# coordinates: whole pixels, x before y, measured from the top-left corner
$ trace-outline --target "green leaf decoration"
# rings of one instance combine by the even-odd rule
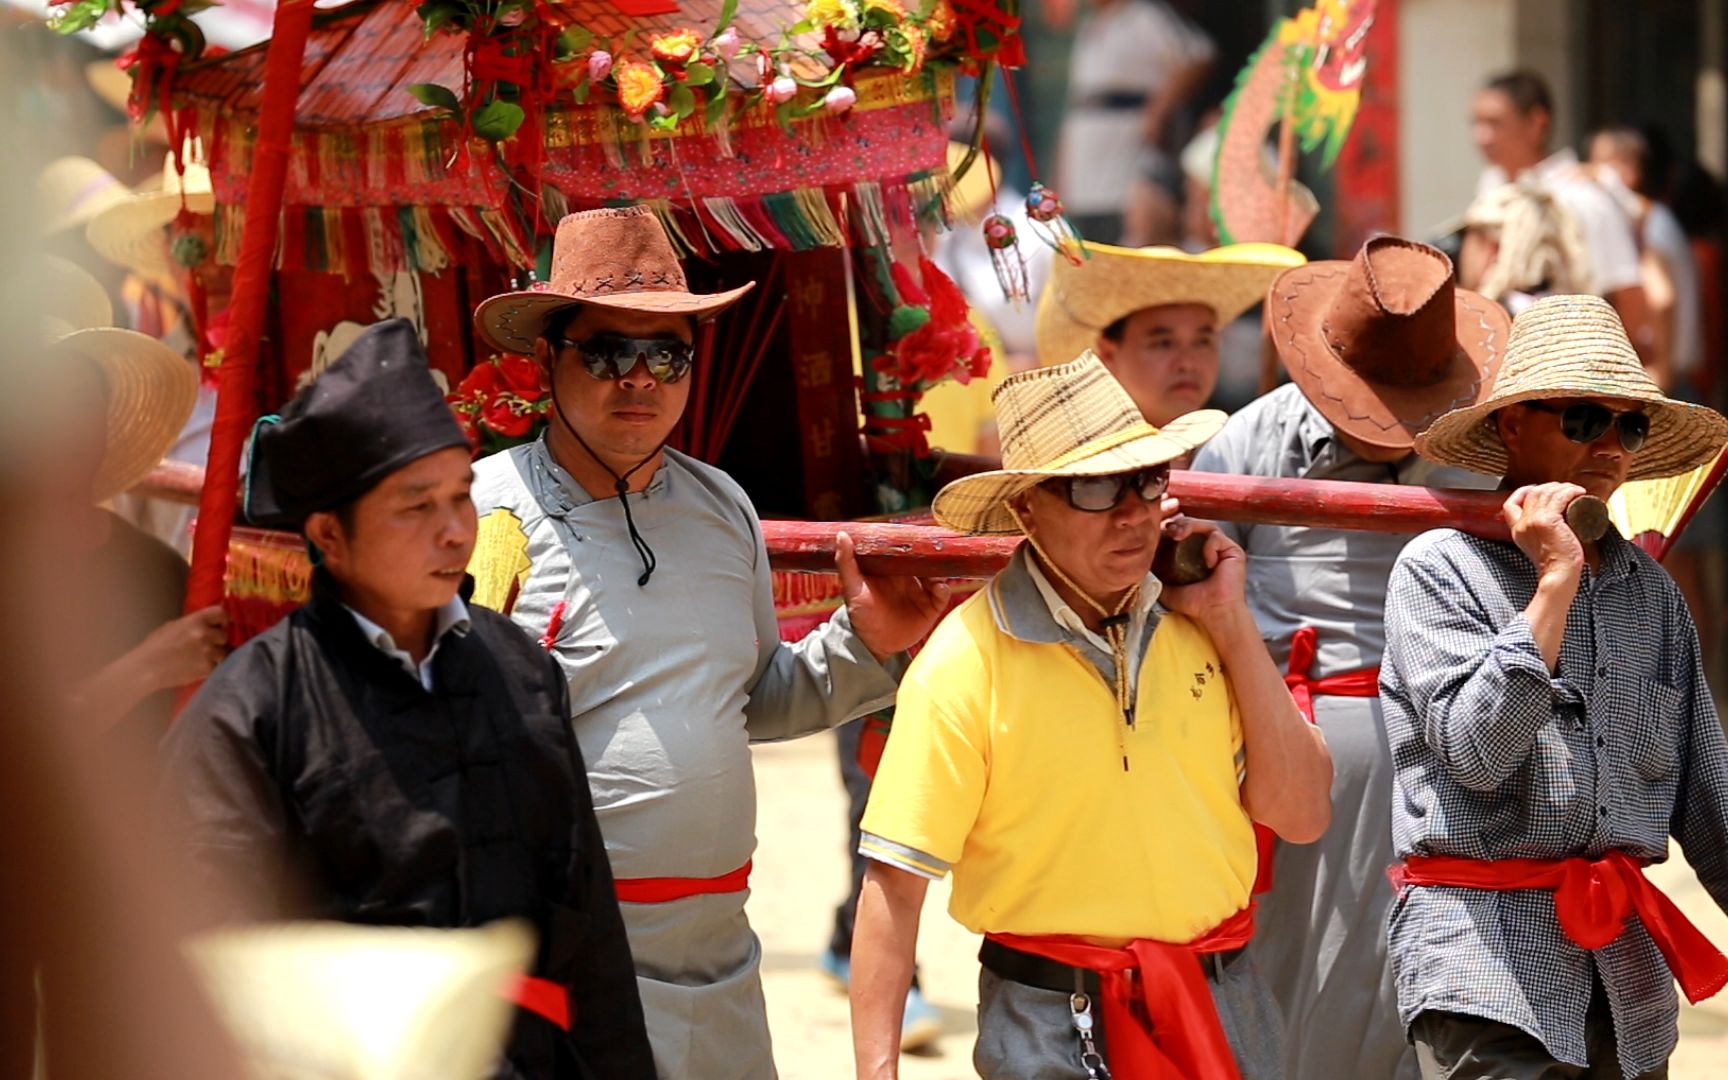
[[[666,99],[666,103],[674,118],[681,120],[692,115],[696,107],[696,101],[694,93],[690,87],[682,83],[676,83],[671,87]]]
[[[738,6],[738,0],[725,0],[720,11],[718,21],[711,36],[717,36],[729,26],[735,17]]]
[[[559,46],[571,55],[588,50],[592,44],[594,37],[593,33],[584,27],[577,25],[573,25],[566,28],[559,37]]]
[[[406,87],[407,92],[427,106],[443,108],[460,115],[462,105],[461,100],[454,91],[442,85],[434,83],[416,83]]]
[[[591,86],[591,81],[585,78],[573,89],[573,98],[576,104],[581,105],[586,103],[589,97]]]
[[[714,83],[716,76],[716,71],[711,65],[701,62],[694,62],[687,65],[685,69],[686,77],[686,85],[694,87],[706,86]]]
[[[792,123],[795,108],[791,102],[785,102],[775,107],[775,117],[776,121],[785,133],[790,136],[795,135]]]
[[[728,102],[724,83],[720,83],[718,88],[708,100],[705,113],[705,124],[708,129],[713,129],[718,126],[725,116]]]
[[[91,28],[107,14],[109,9],[108,0],[81,0],[52,16],[49,21],[50,28],[61,34],[69,35]]]
[[[524,111],[519,105],[501,100],[495,100],[479,108],[473,116],[473,130],[478,136],[493,142],[500,142],[512,136],[520,127],[525,117]]]

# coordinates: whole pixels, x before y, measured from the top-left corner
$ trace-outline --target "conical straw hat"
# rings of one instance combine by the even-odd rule
[[[104,210],[129,198],[132,194],[127,185],[94,161],[83,157],[72,156],[57,159],[46,166],[37,177],[37,196],[41,236],[50,237],[71,229],[82,227]]]
[[[1633,456],[1628,480],[1660,478],[1687,472],[1713,459],[1728,441],[1728,420],[1713,410],[1666,397],[1651,378],[1628,339],[1619,316],[1607,302],[1595,296],[1567,294],[1542,298],[1514,320],[1504,361],[1492,390],[1481,403],[1449,412],[1434,422],[1415,442],[1417,452],[1428,459],[1492,475],[1504,474],[1509,463],[1492,418],[1497,410],[1521,401],[1572,398],[1608,398],[1642,403],[1652,422],[1647,443]]]
[[[110,261],[176,292],[181,288],[165,228],[174,222],[183,206],[195,215],[211,215],[215,205],[211,177],[194,143],[188,141],[183,174],[175,167],[173,159],[165,155],[161,188],[133,192],[90,218],[85,234],[92,248]]]
[[[1160,429],[1147,423],[1133,400],[1093,353],[1088,351],[1071,363],[1018,373],[1005,380],[993,394],[1004,468],[962,478],[943,487],[932,504],[933,517],[944,526],[972,533],[1014,533],[1020,529],[1007,501],[1047,478],[1063,476],[1103,476],[1131,472],[1172,461],[1205,443],[1223,427],[1227,415],[1214,409],[1188,413]]]

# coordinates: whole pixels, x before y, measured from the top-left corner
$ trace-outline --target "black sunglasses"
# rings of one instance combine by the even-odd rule
[[[1054,493],[1064,493],[1070,506],[1077,510],[1092,513],[1109,512],[1121,504],[1130,488],[1136,490],[1145,502],[1154,503],[1161,499],[1168,487],[1170,469],[1168,465],[1159,465],[1135,472],[1098,476],[1056,478],[1043,482],[1042,486]]]
[[[675,338],[635,338],[612,334],[596,334],[583,341],[564,339],[564,345],[577,351],[588,373],[597,380],[619,380],[633,370],[639,362],[645,362],[652,377],[662,383],[676,383],[688,374],[693,364],[694,345]]]
[[[1628,453],[1638,452],[1646,442],[1650,428],[1650,418],[1645,412],[1634,410],[1616,413],[1604,405],[1586,402],[1559,407],[1540,401],[1525,401],[1523,405],[1537,411],[1559,416],[1562,433],[1572,442],[1587,445],[1597,441],[1612,426],[1617,427],[1620,445]]]

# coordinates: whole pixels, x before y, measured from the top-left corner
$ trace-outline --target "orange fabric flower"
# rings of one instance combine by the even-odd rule
[[[651,39],[650,48],[652,54],[655,58],[664,62],[682,65],[691,62],[696,56],[703,40],[692,30],[686,28],[659,35]]]
[[[652,64],[642,61],[627,61],[614,67],[614,74],[620,106],[631,118],[639,119],[663,99],[665,91],[660,74]]]
[[[898,0],[863,0],[862,6],[864,14],[885,13],[895,20],[904,20],[906,16],[906,10]]]

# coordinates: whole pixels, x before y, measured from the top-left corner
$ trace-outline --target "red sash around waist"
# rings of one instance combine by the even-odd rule
[[[1245,947],[1254,933],[1253,904],[1185,945],[1140,939],[1120,948],[1090,944],[1074,937],[991,934],[987,936],[1005,947],[1099,973],[1101,1005],[1109,1070],[1120,1080],[1239,1080],[1239,1071],[1223,1030],[1199,960],[1201,954],[1231,951]]]
[[[1407,886],[1450,886],[1499,891],[1531,889],[1553,891],[1557,918],[1564,935],[1581,949],[1598,950],[1620,937],[1629,916],[1635,913],[1657,946],[1687,998],[1695,1004],[1712,996],[1728,984],[1728,960],[1643,873],[1640,863],[1617,849],[1597,861],[1574,857],[1560,860],[1508,859],[1488,861],[1444,856],[1413,856],[1388,871],[1395,888],[1401,892]]]
[[[546,1019],[562,1030],[569,1031],[571,1024],[571,1009],[568,989],[562,984],[532,976],[516,976],[504,991],[504,996],[520,1008]]]
[[[1313,697],[1320,696],[1367,698],[1378,696],[1379,667],[1366,668],[1316,679],[1310,677],[1317,650],[1316,631],[1311,627],[1301,627],[1292,636],[1289,664],[1284,680],[1300,712],[1310,724],[1315,723]],[[1273,857],[1276,845],[1276,833],[1257,822],[1254,827],[1258,857],[1258,869],[1253,891],[1256,895],[1269,891],[1273,884]]]
[[[616,896],[621,903],[663,903],[700,895],[733,893],[744,891],[748,886],[752,863],[748,860],[743,866],[715,878],[658,878],[620,879],[615,881]]]

